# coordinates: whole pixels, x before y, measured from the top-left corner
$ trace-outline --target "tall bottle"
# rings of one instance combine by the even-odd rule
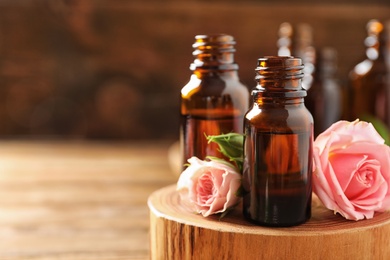
[[[303,67],[301,59],[290,57],[265,57],[258,60],[257,75],[257,86],[252,90],[253,104],[244,117],[244,134],[245,132],[243,183],[244,190],[243,213],[248,220],[265,226],[291,226],[303,223],[311,217],[311,200],[312,188],[311,184],[312,162],[313,118],[304,105],[304,99],[307,91],[302,87]]]
[[[351,120],[358,118],[370,121],[375,120],[379,120],[390,128],[390,64],[386,64],[390,59],[390,43],[389,32],[390,22],[385,28],[384,24],[376,20],[370,20],[367,25],[368,36],[365,40],[366,50],[366,59],[355,66],[349,76],[350,83],[352,94],[352,102]]]
[[[335,49],[327,47],[317,51],[316,58],[316,68],[314,72],[312,85],[307,92],[307,96],[305,99],[305,105],[311,113],[314,119],[314,137],[318,136],[321,133],[342,117],[342,91],[337,76],[337,53]]]
[[[182,160],[183,166],[187,161],[187,159],[193,156],[203,159],[207,156],[212,156],[221,157],[218,147],[215,143],[209,143],[204,135],[211,135],[226,134],[232,132],[243,133],[243,117],[249,106],[249,92],[247,87],[240,83],[238,72],[238,65],[234,62],[235,42],[233,36],[222,34],[214,35],[199,35],[195,37],[194,50],[193,54],[195,59],[190,68],[193,72],[189,82],[181,89],[181,122],[180,137],[182,153]]]
[[[341,89],[338,81],[336,77],[337,63],[337,54],[335,50],[329,47],[319,50],[314,47],[313,40],[313,28],[308,24],[304,23],[300,23],[294,26],[289,23],[282,23],[279,29],[278,50],[278,55],[283,56],[292,56],[301,58],[304,64],[304,75],[302,85],[307,91],[307,96],[305,99],[306,106],[311,113],[314,119],[314,138],[328,128],[332,124],[341,118],[342,104]]]
[[[316,55],[316,51],[313,45],[313,29],[309,24],[305,23],[299,23],[294,26],[290,23],[286,22],[280,25],[279,30],[279,38],[277,43],[279,56],[293,56],[299,58],[303,61],[304,67],[304,76],[302,82],[303,87],[307,90],[311,88],[313,81],[313,76],[315,69]]]

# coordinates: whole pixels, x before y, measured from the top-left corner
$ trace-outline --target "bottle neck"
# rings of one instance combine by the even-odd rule
[[[367,46],[366,53],[367,58],[371,60],[377,60],[384,59],[387,53],[388,52],[389,52],[385,39],[380,39],[385,37],[381,35],[378,36],[381,38],[376,37],[372,37],[370,36],[365,39],[369,39],[369,37],[371,42],[372,40],[372,44],[371,46]]]
[[[304,105],[304,98],[302,97],[265,97],[257,93],[253,94],[252,92],[253,100],[254,104],[260,107],[273,107],[277,108],[292,107],[303,107]]]
[[[206,69],[198,68],[193,71],[194,76],[195,74],[197,78],[201,79],[209,77],[215,77],[233,79],[239,79],[238,72],[237,70],[224,70]]]
[[[207,73],[211,71],[238,71],[238,65],[234,62],[235,42],[233,37],[229,35],[223,34],[217,34],[215,35],[199,35],[195,37],[195,43],[193,44],[194,52],[193,50],[194,62],[190,65],[190,69],[194,71],[198,71]]]
[[[257,84],[256,88],[252,91],[252,95],[258,99],[274,98],[275,99],[298,99],[306,96],[306,90],[302,87],[303,71],[302,59],[290,57],[270,56],[258,59],[258,66],[256,69],[257,74],[256,77]]]
[[[279,38],[277,42],[278,48],[278,56],[291,56],[300,57],[305,65],[304,70],[304,78],[302,82],[303,86],[308,90],[312,85],[314,80],[313,75],[316,69],[316,50],[313,44],[313,29],[309,24],[305,23],[299,23],[293,26],[291,23],[285,23],[280,24],[279,31]]]
[[[390,24],[386,24],[386,28],[384,24],[376,20],[371,20],[367,25],[368,35],[365,41],[365,45],[367,46],[366,53],[367,58],[371,60],[384,60],[386,56],[388,56],[390,52],[390,30],[387,26],[390,26]]]
[[[335,78],[337,73],[337,51],[334,49],[330,47],[325,47],[317,52],[316,57],[316,66],[315,75],[314,77],[316,81],[319,81],[327,79]]]
[[[294,26],[292,24],[285,22],[280,25],[279,30],[279,38],[277,42],[278,48],[278,56],[292,56],[301,57],[302,59],[306,59],[307,53],[313,51],[313,35],[312,28],[309,24],[303,23],[299,23]]]

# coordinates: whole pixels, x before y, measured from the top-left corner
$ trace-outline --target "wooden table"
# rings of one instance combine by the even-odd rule
[[[147,198],[153,191],[176,182],[177,176],[171,171],[167,156],[170,142],[144,143],[117,143],[25,141],[0,141],[0,259],[84,259],[149,259],[149,211],[147,205]]]

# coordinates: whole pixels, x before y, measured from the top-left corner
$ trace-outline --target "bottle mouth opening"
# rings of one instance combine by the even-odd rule
[[[234,47],[236,43],[233,36],[225,34],[213,34],[209,35],[199,35],[195,36],[195,42],[192,46],[195,50],[193,51],[193,55],[195,56],[208,53],[232,53],[236,51]]]
[[[212,70],[237,70],[238,68],[234,61],[234,52],[236,51],[234,47],[235,43],[236,43],[233,36],[226,34],[212,34],[208,35],[199,35],[195,36],[195,43],[192,45],[194,49],[193,54],[195,58],[194,62],[191,64],[190,69],[193,70],[197,69]]]
[[[301,59],[290,56],[266,56],[258,59],[258,65],[256,69],[256,75],[255,79],[258,84],[252,93],[262,97],[282,97],[289,98],[303,97],[306,95],[306,91],[302,86],[301,82],[304,76],[303,70],[304,66]]]
[[[268,79],[274,81],[279,79],[280,80],[299,79],[303,78],[304,74],[303,72],[304,66],[301,59],[290,56],[266,56],[258,59],[258,65],[255,70],[257,74],[256,74],[255,80],[266,80]]]
[[[195,36],[195,42],[192,46],[194,47],[192,48],[198,48],[198,47],[210,45],[210,46],[231,45],[235,45],[236,43],[233,36],[226,34],[212,34],[208,35],[199,35]]]

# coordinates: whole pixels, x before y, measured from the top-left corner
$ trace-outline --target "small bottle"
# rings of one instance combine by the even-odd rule
[[[311,87],[307,92],[307,96],[305,99],[305,105],[311,113],[314,119],[314,137],[316,137],[341,118],[342,112],[342,90],[336,75],[337,67],[337,53],[335,49],[327,47],[318,51],[316,55],[316,68],[314,72],[313,82]]]
[[[291,226],[303,223],[311,217],[311,200],[312,188],[311,184],[312,164],[313,118],[304,105],[304,99],[307,91],[302,87],[303,69],[302,60],[296,57],[278,57],[265,57],[258,60],[257,74],[256,78],[257,86],[252,90],[253,104],[244,117],[244,131],[245,135],[244,150],[243,185],[244,190],[243,207],[243,214],[247,219],[260,225],[273,226]]]
[[[211,135],[226,134],[231,132],[243,133],[243,117],[249,106],[249,93],[248,88],[241,83],[238,76],[238,65],[234,62],[235,42],[233,36],[222,34],[216,35],[199,35],[195,37],[194,50],[193,54],[195,59],[190,68],[193,72],[189,82],[181,89],[181,118],[180,139],[182,154],[182,165],[187,164],[187,159],[193,156],[203,159],[207,156],[223,157],[218,150],[218,145],[214,143],[209,143],[204,135]]]
[[[379,120],[390,128],[390,62],[388,62],[390,59],[390,22],[385,25],[377,20],[370,20],[367,25],[368,36],[365,40],[366,50],[366,59],[355,66],[349,76],[349,80],[352,93],[351,116],[350,121],[358,118],[369,121],[373,120]]]

